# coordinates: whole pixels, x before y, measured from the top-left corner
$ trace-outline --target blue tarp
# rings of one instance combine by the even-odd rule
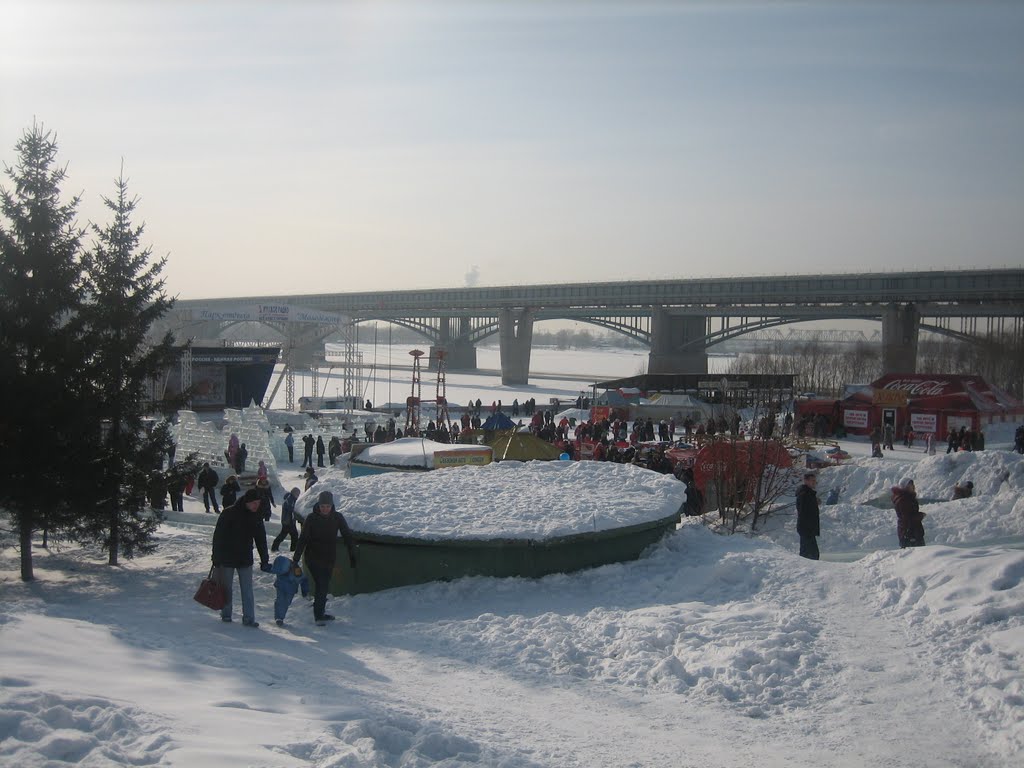
[[[508,416],[501,412],[497,412],[489,417],[480,427],[484,430],[489,430],[493,431],[500,430],[514,429],[517,425]]]

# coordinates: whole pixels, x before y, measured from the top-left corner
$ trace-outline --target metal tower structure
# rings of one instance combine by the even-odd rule
[[[423,350],[415,349],[408,353],[413,357],[411,396],[407,398],[407,411],[406,424],[404,432],[405,436],[419,436],[420,409],[422,389],[422,379],[421,358],[424,354]]]
[[[192,384],[193,361],[191,343],[184,345],[181,357],[181,391],[186,393],[191,390]],[[188,398],[188,404],[191,405],[191,398]]]
[[[342,390],[345,403],[345,412],[350,413],[354,407],[356,392],[355,378],[362,373],[362,353],[357,353],[353,330],[355,326],[351,323],[343,326],[343,356],[342,369],[343,385]]]
[[[437,418],[436,423],[439,428],[443,424],[446,430],[450,432],[451,426],[446,395],[446,360],[447,354],[445,350],[439,349],[434,353],[437,360],[437,375],[435,399],[437,411]]]

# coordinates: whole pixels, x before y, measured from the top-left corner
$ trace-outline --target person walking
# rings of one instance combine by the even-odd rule
[[[261,516],[264,521],[269,521],[272,514],[272,507],[277,507],[272,488],[267,478],[262,478],[257,481],[255,488],[260,493],[261,503],[259,511]]]
[[[304,446],[304,455],[302,467],[313,467],[313,449],[315,444],[315,440],[312,436],[312,434],[308,434],[302,438]]]
[[[226,508],[232,505],[236,502],[238,497],[241,492],[241,487],[235,475],[230,475],[221,487],[220,492],[222,499],[222,506]]]
[[[923,520],[926,515],[921,512],[914,482],[911,478],[902,478],[897,485],[891,489],[893,505],[897,515],[897,530],[899,543],[901,548],[925,546]]]
[[[816,560],[820,559],[819,549],[816,538],[820,535],[820,519],[818,498],[816,492],[816,474],[812,472],[805,472],[803,478],[803,482],[796,492],[797,530],[800,540],[800,556],[809,559]]]
[[[295,511],[295,503],[301,493],[299,487],[293,487],[285,496],[282,502],[281,513],[281,531],[273,541],[271,547],[271,552],[277,552],[286,535],[290,540],[290,549],[293,553],[296,549],[299,532],[295,523],[302,521],[297,519]]]
[[[257,489],[249,489],[234,505],[225,509],[218,519],[213,537],[212,564],[219,569],[219,577],[226,594],[226,602],[221,611],[222,622],[232,622],[232,598],[234,575],[237,571],[242,604],[242,625],[254,628],[260,626],[255,618],[255,603],[253,589],[253,544],[260,555],[260,567],[265,573],[270,571],[269,557],[266,541],[266,531],[259,512],[261,497]]]
[[[294,437],[293,432],[289,430],[286,433],[284,440],[287,450],[289,463],[294,463]]]
[[[293,566],[299,566],[305,553],[308,573],[314,581],[314,620],[320,627],[335,618],[325,612],[328,583],[336,560],[337,548],[336,540],[340,533],[348,552],[350,566],[356,569],[356,542],[344,516],[335,509],[332,492],[322,490],[311,513],[306,517],[296,550],[293,557]]]
[[[208,462],[205,462],[197,478],[197,483],[203,494],[203,501],[206,513],[210,513],[211,504],[215,510],[219,515],[220,511],[216,496],[216,490],[219,477],[215,470],[211,468]]]
[[[322,434],[316,438],[315,446],[317,457],[317,465],[320,469],[325,467],[324,461],[324,457],[326,450],[325,444],[322,438]]]
[[[167,488],[170,499],[171,511],[183,511],[183,505],[184,491],[186,483],[185,470],[180,466],[172,466],[167,475]]]
[[[274,615],[277,626],[282,627],[289,607],[294,599],[295,594],[301,590],[304,596],[308,593],[308,580],[302,573],[301,569],[293,568],[291,560],[284,555],[276,557],[270,571],[275,575],[275,592]]]

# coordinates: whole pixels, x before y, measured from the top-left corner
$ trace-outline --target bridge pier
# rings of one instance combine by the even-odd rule
[[[706,348],[703,342],[707,334],[707,320],[704,316],[682,315],[673,315],[663,307],[655,307],[652,311],[651,338],[651,350],[649,356],[648,373],[708,373],[708,362]]]
[[[499,337],[502,385],[528,385],[530,356],[532,343],[533,315],[530,309],[517,310],[501,309],[499,315]]]
[[[477,351],[475,345],[469,340],[470,326],[470,318],[440,317],[438,344],[431,346],[429,352],[430,356],[429,369],[436,369],[436,352],[440,349],[445,350],[447,354],[447,368],[453,370],[477,370]],[[458,322],[458,332],[453,332],[454,321]]]
[[[920,312],[914,304],[891,304],[884,309],[882,317],[882,375],[893,373],[916,373],[916,368]]]

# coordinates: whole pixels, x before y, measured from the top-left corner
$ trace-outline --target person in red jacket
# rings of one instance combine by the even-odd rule
[[[903,478],[898,485],[891,489],[893,503],[897,516],[897,529],[900,548],[925,546],[923,522],[925,514],[921,512],[914,483],[911,478]]]

